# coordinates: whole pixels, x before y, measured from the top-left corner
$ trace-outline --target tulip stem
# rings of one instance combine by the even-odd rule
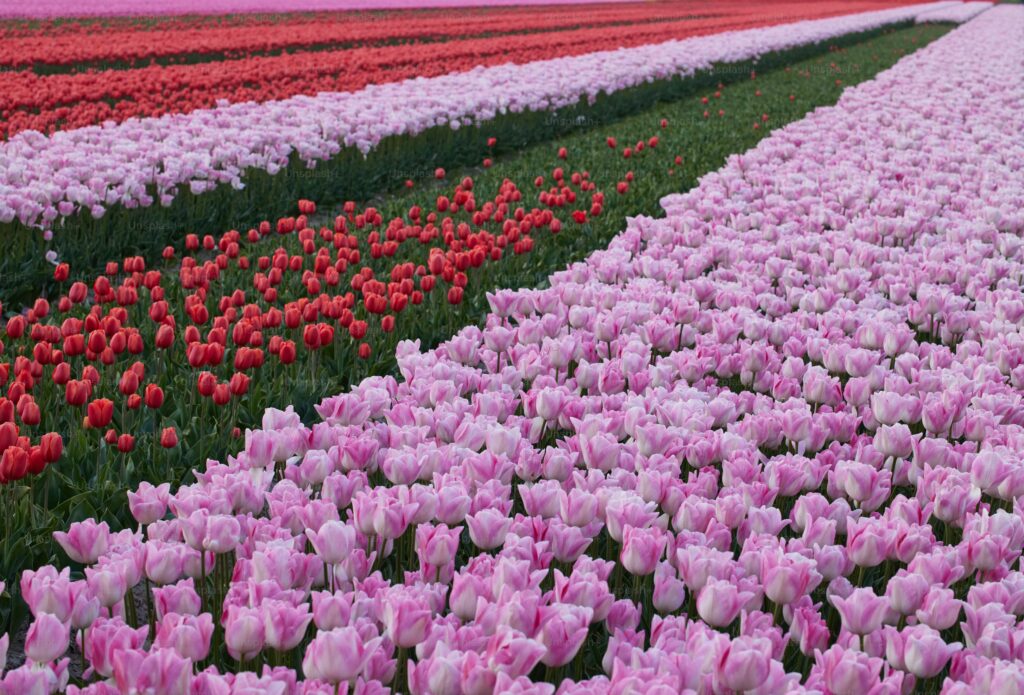
[[[150,580],[146,577],[144,580],[144,590],[146,598],[146,604],[148,620],[151,638],[155,638],[156,633],[155,626],[155,612]]]
[[[406,647],[399,647],[397,652],[396,671],[393,682],[394,687],[393,692],[402,692],[403,683],[407,684],[408,678],[407,659],[408,659]]]

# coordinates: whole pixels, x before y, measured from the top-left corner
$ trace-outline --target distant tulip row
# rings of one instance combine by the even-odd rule
[[[994,3],[986,1],[968,1],[960,3],[952,3],[944,7],[933,10],[923,12],[917,16],[917,23],[930,22],[948,22],[960,24],[966,22],[982,12],[992,7]]]
[[[143,485],[127,497],[139,530],[115,532],[91,519],[56,537],[85,579],[49,566],[23,573],[19,587],[34,617],[25,641],[26,664],[4,675],[5,692],[50,692],[68,687],[67,647],[76,638],[89,667],[76,693],[153,692],[411,693],[415,694],[528,693],[783,693],[1017,692],[1024,689],[1024,664],[1016,644],[1024,605],[1023,420],[1019,406],[1024,380],[1024,302],[1020,297],[1024,263],[1023,115],[1016,105],[1024,43],[1024,8],[994,8],[807,118],[768,137],[688,193],[664,198],[665,219],[635,218],[609,248],[552,276],[549,289],[495,292],[487,319],[426,354],[410,341],[397,347],[401,379],[374,377],[316,407],[322,421],[307,427],[292,410],[269,410],[236,457],[206,463],[191,486]]]
[[[310,167],[336,156],[343,147],[366,153],[391,136],[418,134],[434,126],[449,125],[452,129],[484,123],[505,112],[550,111],[655,80],[688,75],[717,63],[729,63],[908,20],[932,5],[915,6],[708,36],[517,65],[502,65],[425,79],[369,86],[355,93],[328,93],[269,102],[236,104],[175,116],[127,121],[112,127],[87,127],[46,136],[24,131],[3,145],[0,160],[0,222],[17,221],[58,234],[62,218],[78,214],[101,218],[110,206],[142,207],[170,204],[183,187],[196,195],[224,186],[243,187],[245,170],[255,168],[274,174],[295,159]]]

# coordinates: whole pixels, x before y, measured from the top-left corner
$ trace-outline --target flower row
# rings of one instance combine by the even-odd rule
[[[917,18],[917,22],[950,22],[959,24],[967,21],[993,6],[994,2],[980,1],[968,1],[950,5],[936,10],[923,12]]]
[[[502,113],[553,110],[658,79],[690,75],[715,63],[737,62],[769,52],[821,41],[910,19],[928,5],[918,6],[721,34],[628,49],[515,65],[503,65],[426,79],[370,86],[358,92],[297,97],[259,104],[236,104],[182,115],[129,121],[110,127],[87,127],[46,136],[26,131],[14,137],[0,148],[0,223],[18,219],[22,224],[48,228],[59,225],[60,219],[77,213],[101,217],[108,206],[146,207],[156,204],[169,205],[183,186],[197,195],[223,185],[244,186],[244,170],[255,167],[274,174],[294,157],[311,167],[338,154],[342,148],[356,148],[365,154],[391,135],[415,135],[431,127],[447,124],[454,128],[487,121]]]
[[[398,347],[401,380],[377,376],[319,405],[320,422],[306,427],[292,410],[269,410],[238,455],[198,470],[194,485],[143,485],[128,497],[139,530],[115,532],[94,520],[74,524],[56,540],[87,571],[80,581],[50,566],[24,573],[19,584],[35,618],[25,640],[29,663],[3,676],[8,692],[60,690],[68,684],[66,651],[74,635],[90,667],[78,692],[279,692],[548,693],[683,692],[1014,692],[1024,687],[1018,642],[1024,581],[1017,569],[1024,544],[1021,388],[1024,384],[1022,274],[1024,263],[1019,96],[1024,10],[1000,6],[795,125],[782,129],[684,195],[665,198],[666,219],[636,218],[610,247],[552,277],[550,289],[495,292],[487,319],[426,354],[407,341]]]

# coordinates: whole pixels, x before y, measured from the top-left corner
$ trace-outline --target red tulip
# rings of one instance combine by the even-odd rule
[[[158,409],[163,405],[164,399],[164,392],[160,386],[151,383],[146,386],[144,393],[146,406],[151,409]]]
[[[303,341],[306,348],[310,350],[317,350],[320,346],[320,333],[316,325],[312,324],[308,324],[304,327],[303,334]]]
[[[356,340],[362,339],[366,334],[368,327],[367,321],[355,320],[349,325],[349,332],[351,337]]]
[[[319,334],[320,346],[327,346],[332,344],[334,339],[334,329],[330,324],[322,323],[317,326]]]
[[[464,292],[462,287],[455,286],[450,288],[447,295],[448,302],[454,305],[459,305],[462,301]]]
[[[225,405],[230,401],[231,393],[228,384],[222,383],[217,383],[213,392],[213,400],[216,405],[221,406]]]
[[[68,405],[75,407],[80,407],[86,403],[91,393],[91,382],[84,380],[68,380],[65,386],[65,398]]]
[[[87,349],[94,353],[98,354],[102,352],[107,346],[106,336],[102,330],[94,330],[89,333],[87,344]]]
[[[16,446],[11,446],[5,449],[0,460],[0,482],[5,483],[19,480],[25,477],[28,467],[28,455],[26,451]]]
[[[235,372],[232,376],[229,382],[229,389],[232,395],[241,396],[247,393],[251,379],[246,374],[239,372]]]
[[[139,376],[133,370],[127,370],[122,375],[119,382],[119,389],[122,394],[127,396],[133,394],[138,390],[140,383]]]
[[[54,273],[54,280],[58,282],[63,282],[67,280],[70,273],[70,269],[68,263],[61,263],[55,268]]]
[[[57,461],[61,456],[63,452],[63,441],[61,435],[54,432],[43,434],[40,440],[40,448],[46,461],[50,463]]]
[[[107,444],[112,446],[116,444],[118,439],[118,434],[114,428],[109,428],[104,435],[104,439]]]
[[[281,363],[286,365],[294,363],[296,359],[296,345],[292,340],[282,341],[278,356]]]
[[[142,404],[142,396],[137,393],[133,393],[128,396],[126,402],[127,407],[132,410],[136,410],[140,408]]]
[[[23,336],[25,331],[25,320],[23,316],[19,315],[15,315],[8,319],[6,326],[6,332],[9,338],[13,340],[17,340]]]
[[[66,362],[61,362],[55,366],[52,376],[53,382],[58,385],[66,385],[70,379],[71,373],[70,365]]]
[[[9,447],[17,444],[19,436],[19,429],[12,419],[0,424],[0,451],[5,450]]]
[[[113,414],[113,401],[103,398],[94,400],[87,405],[87,417],[90,428],[102,428],[106,426],[111,422]]]
[[[160,438],[160,445],[164,448],[173,448],[177,446],[178,442],[178,436],[174,427],[167,427],[162,430]]]
[[[117,447],[120,452],[125,453],[129,453],[134,449],[135,443],[135,439],[133,435],[126,433],[122,433],[117,439]]]
[[[213,395],[217,384],[216,376],[208,371],[203,371],[198,375],[197,384],[198,391],[202,397],[209,397]]]
[[[155,346],[159,349],[167,349],[173,344],[174,338],[174,329],[170,325],[162,324],[157,330],[155,338]]]
[[[38,425],[41,419],[41,413],[39,405],[33,400],[27,402],[21,410],[19,416],[23,424],[30,426],[34,426]],[[26,398],[30,398],[29,396],[25,396]]]
[[[63,351],[70,357],[78,356],[85,353],[85,337],[80,333],[66,336],[63,343]]]
[[[42,473],[45,468],[47,462],[44,454],[42,450],[39,446],[33,446],[28,451],[28,459],[27,472],[33,475],[38,475]]]
[[[83,370],[82,374],[83,378],[88,381],[94,386],[98,384],[100,380],[100,375],[98,370],[93,365],[87,365]]]
[[[69,291],[68,296],[71,302],[75,304],[83,302],[86,298],[88,293],[88,286],[81,282],[74,282]]]
[[[364,342],[359,345],[358,352],[360,359],[368,359],[371,354],[371,350],[370,345]]]

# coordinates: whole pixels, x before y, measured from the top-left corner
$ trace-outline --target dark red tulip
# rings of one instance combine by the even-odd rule
[[[151,409],[158,409],[163,405],[164,399],[164,393],[161,387],[155,384],[148,384],[145,389],[144,394],[144,398],[146,406]]]
[[[117,447],[120,452],[125,453],[129,453],[134,449],[135,443],[135,439],[133,435],[126,433],[122,433],[117,439]]]
[[[2,457],[0,457],[0,483],[10,482],[20,480],[27,474],[28,466],[28,453],[23,449],[16,446],[9,446],[3,452]]]
[[[87,405],[87,417],[90,428],[101,428],[105,427],[111,422],[113,414],[113,401],[103,398],[94,400]]]
[[[57,461],[61,456],[63,452],[63,441],[61,435],[54,432],[43,434],[40,440],[40,448],[46,461],[50,463]]]
[[[197,381],[197,387],[201,396],[206,397],[211,397],[214,393],[217,383],[216,377],[210,371],[204,371],[199,374]]]
[[[162,430],[160,437],[160,445],[164,448],[173,448],[177,446],[178,442],[178,437],[176,429],[173,427],[167,427]]]

